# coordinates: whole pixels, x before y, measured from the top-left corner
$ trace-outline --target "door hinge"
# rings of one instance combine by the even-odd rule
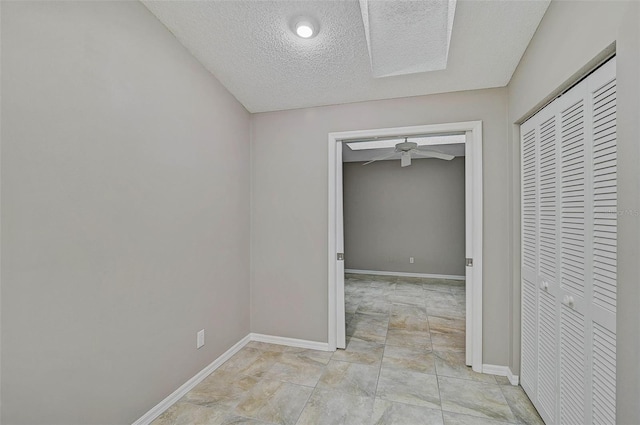
[[[337,253],[337,260],[339,261],[343,261],[344,259],[344,253]]]
[[[473,265],[473,259],[471,258],[466,258],[466,266],[468,267],[472,267]]]

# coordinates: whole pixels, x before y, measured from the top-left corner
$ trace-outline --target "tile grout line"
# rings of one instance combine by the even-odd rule
[[[391,307],[387,314],[387,323],[385,335],[385,340],[383,344],[383,348],[382,359],[381,357],[376,380],[376,384],[373,396],[373,401],[372,410],[369,417],[371,422],[372,418],[373,420],[373,416],[375,409],[376,399],[378,398],[377,394],[380,378],[382,366],[384,359],[384,355],[386,348],[387,344],[386,344],[388,336],[391,311]],[[395,293],[396,288],[394,286],[393,292]]]
[[[431,347],[431,352],[434,358],[434,368],[436,380],[436,386],[438,390],[438,394],[440,403],[440,412],[442,419],[442,423],[445,424],[444,413],[442,402],[442,397],[441,395],[438,371],[437,367],[436,356],[433,344],[432,336],[431,331],[431,325],[429,319],[429,309],[427,308],[426,301],[428,294],[424,294],[425,311],[427,318],[427,322],[429,329],[429,340]]]

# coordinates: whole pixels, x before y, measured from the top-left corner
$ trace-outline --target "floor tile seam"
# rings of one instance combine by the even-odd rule
[[[296,424],[299,422],[300,418],[301,417],[304,410],[307,406],[309,404],[309,400],[310,400],[315,390],[315,385],[311,391],[310,391],[308,396],[294,423]],[[317,382],[316,385],[317,387]]]
[[[379,362],[377,361],[373,363],[368,363],[355,361],[343,359],[337,359],[333,361],[339,361],[347,363],[362,365],[367,366],[374,366]],[[381,361],[380,362],[381,364]]]
[[[374,393],[374,406],[375,404],[375,399],[377,396],[380,377],[382,366],[387,345],[386,343],[388,335],[388,324],[387,327],[387,331],[385,335],[385,342],[382,344],[383,348],[383,353],[378,370],[376,381],[376,387]],[[389,313],[389,322],[390,320],[390,314],[392,313]]]
[[[306,409],[309,404],[309,402],[314,393],[318,390],[323,390],[320,388],[318,388],[318,384],[320,381],[326,370],[327,369],[325,369],[315,384],[312,388],[313,388],[311,392],[307,401],[303,407],[298,418],[296,422],[296,425],[298,424],[302,415],[302,412]]]
[[[468,416],[472,418],[478,418],[497,422],[502,424],[519,425],[524,425],[518,422],[513,422],[501,420],[494,417],[492,417],[485,415],[484,416],[467,414],[466,413],[462,413],[447,409],[443,407],[443,412],[458,414]]]
[[[437,410],[442,411],[442,409],[440,408],[436,408],[427,406],[408,403],[404,401],[393,400],[389,399],[376,395],[375,398],[376,399],[382,400],[405,406],[415,407],[419,407],[432,410]]]
[[[433,333],[437,335],[458,335],[463,334],[461,335],[466,335],[466,332],[464,331],[459,331],[443,332],[436,330],[429,333]]]
[[[248,419],[255,420],[269,424],[272,424],[277,425],[276,423],[267,421],[259,418],[258,416],[262,410],[263,409],[268,406],[265,405],[260,407],[256,413],[256,416],[251,416],[247,414],[242,414],[237,411],[237,404],[234,408],[233,414],[240,417]],[[269,394],[269,398],[273,396],[273,394]],[[268,399],[267,402],[269,401]]]
[[[390,313],[381,312],[381,313],[363,312],[357,313],[359,312],[355,311],[357,312],[352,314],[359,314],[369,316],[384,316],[390,314]]]
[[[314,386],[302,384],[297,382],[293,382],[285,380],[285,379],[268,376],[264,376],[261,380],[261,381],[265,380],[266,381],[278,382],[291,385],[304,387],[307,388],[315,388],[315,384]]]
[[[456,415],[464,416],[470,418],[476,419],[477,418],[486,419],[497,422],[498,423],[508,425],[523,425],[518,422],[515,422],[503,421],[493,418],[490,419],[488,418],[477,416],[471,415],[464,413],[457,412],[449,410],[443,410],[443,417],[445,412],[446,413],[452,413]],[[443,419],[444,422],[444,417]]]
[[[502,387],[504,387],[507,385],[503,385],[497,384],[500,386],[500,390],[505,400],[513,415],[517,420],[519,416],[517,416],[513,406],[509,399],[506,395],[505,392]],[[529,400],[537,415],[540,416],[539,412],[537,410],[533,405],[530,400]],[[519,420],[515,423],[520,424],[521,424],[520,420]],[[525,392],[525,397],[526,395],[528,399],[528,397]],[[516,386],[520,388],[520,385]]]
[[[433,343],[431,329],[431,324],[429,320],[428,310],[425,305],[425,309],[427,312],[427,324],[429,328],[429,341],[431,345],[432,350],[433,352]]]
[[[376,330],[388,329],[388,321],[386,325],[385,325],[381,323],[379,324],[364,324],[360,323],[360,326],[355,330],[359,330],[361,331],[367,328],[371,329]]]
[[[446,294],[452,294],[454,293],[447,289],[446,289],[428,288],[422,288],[423,291],[436,292]]]
[[[435,349],[431,351],[433,351],[434,355],[443,360],[447,360],[440,354],[445,353],[466,353],[464,350],[460,351],[451,351],[437,350]],[[464,365],[468,367],[470,367],[466,365],[466,364]]]
[[[270,379],[264,377],[260,377],[249,390],[244,392],[234,404],[230,408],[233,414],[246,418],[253,419],[257,419],[259,418],[254,418],[247,415],[244,415],[238,412],[238,406],[250,396],[250,391],[254,388],[260,383],[264,381],[270,381],[277,382],[286,383],[286,382]],[[270,393],[269,396],[273,396],[273,393]],[[255,378],[254,375],[250,377]],[[247,374],[242,376],[248,376]]]
[[[355,397],[368,398],[374,398],[375,396],[375,392],[372,394],[360,393],[356,393],[343,390],[334,388],[322,387],[315,387],[314,391],[318,390],[319,391],[326,391],[339,394],[339,395],[343,395]]]
[[[495,383],[472,379],[455,376],[446,375],[441,373],[436,372],[436,376],[444,378],[449,378],[461,380],[471,382],[489,385],[499,386],[503,386],[502,385]],[[437,364],[436,366],[436,371],[437,369]]]
[[[434,351],[445,352],[453,353],[466,354],[466,352],[464,349],[462,350],[446,349],[446,347],[440,347],[436,345],[437,348],[434,348]]]
[[[436,386],[438,391],[438,395],[440,404],[441,412],[443,423],[444,425],[444,418],[443,409],[442,396],[441,394],[439,381],[437,371],[437,366],[434,358],[434,368],[436,379]],[[431,346],[432,352],[433,354],[433,343],[432,339],[431,332],[429,332],[429,341]],[[429,329],[431,329],[431,325],[428,318],[428,308],[427,310],[427,323],[429,327]],[[426,305],[425,308],[426,310]],[[434,356],[435,358],[435,353]]]
[[[386,401],[394,403],[400,403],[404,405],[415,407],[426,408],[436,410],[442,410],[441,407],[441,401],[440,404],[440,409],[435,408],[423,405],[424,404],[418,404],[407,402],[401,402],[390,398],[386,398],[382,396],[379,396],[376,394],[375,398]]]
[[[442,378],[459,380],[463,381],[492,386],[503,387],[500,384],[487,382],[470,379],[444,375],[441,374],[437,374],[437,376]],[[501,395],[502,394],[506,402],[506,396],[505,398],[504,394],[500,388]],[[493,375],[488,375],[491,376]]]
[[[456,329],[444,330],[438,330],[444,328],[440,327],[437,323],[432,324],[430,328],[435,330],[435,333],[442,334],[455,334],[453,335],[462,334],[466,334],[466,329],[464,330]]]
[[[247,415],[242,415],[234,411],[235,412],[229,412],[235,416],[250,420],[258,421],[265,424],[272,425],[281,425],[273,422],[270,422],[260,419],[256,417],[246,416]]]
[[[463,316],[445,316],[429,315],[429,317],[435,318],[439,318],[445,320],[465,320],[465,317]]]
[[[315,392],[315,389],[324,390],[329,390],[334,391],[341,394],[353,395],[363,397],[370,397],[370,396],[358,394],[355,394],[337,389],[331,389],[318,387],[319,382],[320,383],[322,376],[327,371],[325,370],[316,383],[314,390]],[[336,362],[353,364],[357,364],[367,366],[373,366],[360,363],[351,362],[340,360],[333,360]],[[377,380],[376,382],[376,391],[377,389]],[[375,389],[374,392],[373,396],[375,396]],[[379,367],[378,369],[378,375],[379,373]]]

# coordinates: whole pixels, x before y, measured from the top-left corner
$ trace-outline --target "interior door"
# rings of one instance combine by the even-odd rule
[[[345,265],[344,258],[344,236],[343,213],[343,174],[342,151],[342,142],[336,142],[336,200],[336,249],[337,255],[336,260],[336,307],[337,311],[336,330],[336,347],[342,349],[346,348],[346,334],[344,276]]]

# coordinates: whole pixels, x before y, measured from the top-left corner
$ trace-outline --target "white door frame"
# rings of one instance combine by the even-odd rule
[[[473,266],[466,269],[466,362],[475,372],[482,372],[482,243],[483,239],[482,141],[482,120],[442,124],[336,132],[328,134],[328,242],[328,344],[331,351],[337,350],[338,338],[344,336],[344,308],[339,308],[338,303],[344,303],[344,287],[337,288],[338,281],[337,272],[344,273],[344,263],[338,264],[337,255],[343,249],[336,244],[343,239],[336,232],[343,233],[342,224],[338,219],[338,208],[342,209],[342,173],[337,171],[342,169],[342,141],[381,137],[406,136],[464,132],[466,136],[465,151],[465,198],[466,204],[465,225],[472,230],[466,233],[466,256],[473,259]]]

